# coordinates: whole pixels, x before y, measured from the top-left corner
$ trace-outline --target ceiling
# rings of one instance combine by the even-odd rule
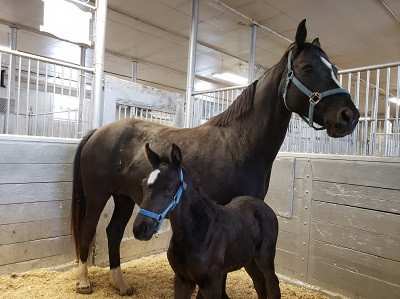
[[[196,56],[196,82],[195,89],[208,89],[230,85],[211,76],[226,70],[247,78],[251,31],[251,21],[232,11],[234,10],[289,39],[293,40],[298,23],[306,17],[309,39],[320,38],[321,44],[333,63],[344,69],[362,66],[400,61],[400,23],[379,0],[296,0],[225,0],[221,2],[213,0],[200,0],[198,32],[198,44]],[[108,0],[105,67],[106,72],[130,79],[132,72],[132,61],[138,61],[137,82],[168,90],[184,91],[186,86],[187,63],[192,0]],[[43,21],[43,2],[39,0],[0,0],[0,45],[8,45],[10,29],[7,25],[14,24],[19,27],[17,49],[31,53],[59,59],[79,64],[80,51],[79,46],[40,34],[39,28]],[[275,64],[289,45],[287,41],[259,27],[257,32],[256,62],[258,75]],[[400,17],[400,0],[385,0],[386,4],[396,15]],[[93,62],[93,52],[90,48],[87,52],[86,62],[90,67]]]

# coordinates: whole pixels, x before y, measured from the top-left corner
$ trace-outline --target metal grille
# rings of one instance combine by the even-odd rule
[[[356,106],[360,111],[361,117],[355,130],[352,134],[342,138],[330,138],[325,131],[316,131],[308,126],[298,115],[293,114],[288,128],[287,134],[280,151],[354,155],[385,156],[400,156],[400,129],[399,124],[400,90],[400,62],[391,64],[339,71],[339,80],[342,85],[349,90]],[[200,125],[210,118],[224,111],[245,88],[241,86],[204,92],[195,93],[194,124]]]
[[[247,86],[241,86],[233,88],[224,88],[206,92],[199,92],[193,94],[194,100],[194,109],[193,126],[197,126],[202,124],[211,118],[225,111],[242,92]]]
[[[91,90],[92,72],[86,68],[81,67],[4,48],[0,48],[0,69],[4,71],[2,80],[6,86],[0,89],[0,134],[9,134],[54,137],[75,138],[85,134],[90,128],[91,102]]]
[[[174,114],[155,110],[151,109],[117,104],[117,114],[116,119],[120,119],[131,118],[149,121],[166,125],[173,126]]]

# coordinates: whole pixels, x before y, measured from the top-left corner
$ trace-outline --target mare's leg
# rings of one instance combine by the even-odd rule
[[[199,286],[199,291],[205,299],[220,299],[222,294],[222,275],[217,275],[211,276],[210,274]]]
[[[226,292],[226,286],[227,274],[224,274],[222,277],[222,288],[221,297],[219,298],[224,299],[229,299],[229,298]],[[201,292],[199,291],[196,297],[196,299],[202,299],[204,298]]]
[[[121,196],[113,195],[115,205],[113,214],[109,224],[106,229],[108,241],[108,245],[110,268],[110,281],[112,285],[116,286],[119,290],[121,295],[132,295],[133,291],[131,287],[123,281],[120,265],[120,245],[123,235],[125,228],[132,214],[134,206],[134,202],[130,197],[126,196]]]
[[[245,267],[246,272],[248,273],[252,280],[256,291],[258,296],[258,298],[267,298],[266,281],[263,273],[256,264],[253,259],[252,261],[248,263]]]
[[[192,294],[193,294],[196,284],[192,281],[186,279],[176,274],[175,273],[174,280],[174,298],[177,299],[190,299]]]
[[[255,261],[257,265],[263,273],[266,281],[266,287],[268,298],[278,299],[281,298],[281,294],[279,284],[279,280],[275,273],[274,263],[275,251],[275,245],[271,245],[263,251],[260,251],[264,254],[256,254]]]
[[[93,193],[90,189],[85,192],[86,198],[86,203],[85,216],[82,222],[82,227],[80,253],[80,259],[78,267],[77,274],[78,282],[76,291],[79,293],[88,294],[92,293],[92,289],[88,279],[87,261],[89,253],[89,247],[92,241],[95,234],[98,221],[102,211],[104,208],[110,195],[105,192],[102,192],[102,190],[97,190]]]

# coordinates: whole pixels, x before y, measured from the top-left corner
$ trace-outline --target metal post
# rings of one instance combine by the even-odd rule
[[[193,116],[193,108],[192,93],[194,89],[195,70],[196,60],[197,35],[198,24],[199,2],[198,0],[192,0],[192,13],[191,28],[189,42],[188,65],[187,77],[186,98],[186,107],[185,124],[186,128],[191,127]]]
[[[105,38],[106,23],[107,13],[107,0],[96,0],[95,32],[94,41],[94,72],[93,93],[92,92],[93,103],[92,128],[98,128],[102,126],[103,99],[104,87],[103,87],[104,69]]]
[[[133,61],[132,64],[132,81],[135,82],[137,81],[137,67],[138,63],[137,61]]]
[[[79,99],[78,120],[78,124],[76,136],[78,138],[82,138],[83,130],[83,111],[85,96],[86,91],[85,84],[85,71],[81,70],[80,72],[79,79]],[[86,51],[86,47],[82,46],[81,45],[80,64],[80,65],[84,67],[85,65]]]
[[[251,37],[250,53],[249,62],[249,67],[248,82],[251,83],[254,81],[255,77],[255,67],[256,47],[257,29],[258,25],[254,24],[250,27],[252,28]]]
[[[11,109],[11,101],[15,101],[15,77],[16,59],[16,55],[9,55],[10,58],[8,74],[7,95],[7,104],[5,114],[4,123],[5,133],[8,134],[13,133],[14,129],[14,118],[10,117]],[[11,30],[10,39],[10,50],[16,50],[17,46],[17,32],[18,28],[10,26]],[[14,106],[15,108],[15,103]]]

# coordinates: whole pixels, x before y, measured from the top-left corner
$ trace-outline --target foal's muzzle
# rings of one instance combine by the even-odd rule
[[[148,221],[145,217],[138,215],[137,218],[134,223],[133,230],[134,237],[139,240],[143,241],[147,241],[151,239],[155,231],[156,226],[156,222],[153,220]],[[139,218],[143,218],[141,222]]]

